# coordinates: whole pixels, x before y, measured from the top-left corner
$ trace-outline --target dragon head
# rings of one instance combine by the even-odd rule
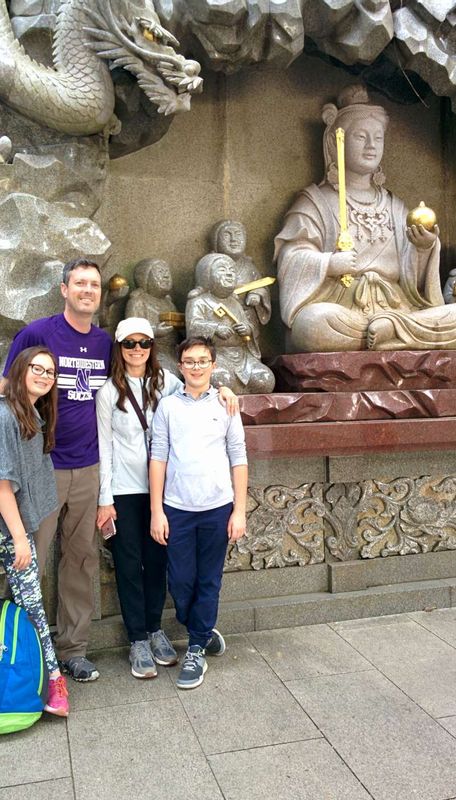
[[[180,46],[178,40],[161,25],[152,0],[94,0],[93,6],[86,6],[85,11],[92,24],[83,28],[91,40],[86,44],[101,58],[109,62],[110,69],[122,67],[137,77],[138,84],[148,97],[157,107],[158,112],[166,115],[190,109],[191,95],[202,91],[203,79],[199,76],[200,66],[198,62],[184,57],[176,52],[175,48]]]

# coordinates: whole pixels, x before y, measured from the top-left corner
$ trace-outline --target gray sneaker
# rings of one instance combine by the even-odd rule
[[[132,674],[135,678],[146,679],[150,679],[157,676],[157,670],[150,648],[148,640],[139,640],[131,643],[129,658]]]
[[[226,644],[224,638],[218,630],[214,628],[212,631],[211,637],[207,643],[204,649],[206,655],[215,656],[219,656],[223,655],[226,649]]]
[[[59,665],[62,672],[70,675],[76,682],[90,682],[98,679],[99,673],[94,664],[88,660],[85,656],[73,656],[66,660],[59,661]]]
[[[170,666],[176,664],[178,660],[177,654],[171,643],[163,630],[159,630],[152,633],[148,633],[148,638],[155,663],[165,666]]]
[[[204,650],[197,645],[189,647],[184,658],[181,670],[178,678],[176,684],[179,689],[190,689],[195,688],[203,682],[204,676],[207,669],[207,663],[204,654]]]

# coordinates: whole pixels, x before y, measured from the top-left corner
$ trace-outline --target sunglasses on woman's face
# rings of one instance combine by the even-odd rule
[[[139,341],[134,340],[130,339],[124,339],[121,343],[121,347],[132,350],[138,345],[145,350],[151,348],[153,344],[153,340],[149,338],[146,338]]]

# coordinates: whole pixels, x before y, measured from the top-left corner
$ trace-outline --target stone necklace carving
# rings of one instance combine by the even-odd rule
[[[349,220],[355,226],[356,230],[355,238],[360,242],[367,239],[368,243],[372,245],[379,239],[386,242],[387,237],[386,230],[391,232],[392,228],[386,201],[387,195],[376,188],[374,199],[368,202],[357,199],[347,193],[347,200]]]

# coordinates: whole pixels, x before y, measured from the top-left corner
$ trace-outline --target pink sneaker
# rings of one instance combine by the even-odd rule
[[[48,690],[48,700],[45,706],[45,711],[58,716],[67,717],[69,713],[68,691],[65,676],[60,676],[57,678],[49,681]]]

